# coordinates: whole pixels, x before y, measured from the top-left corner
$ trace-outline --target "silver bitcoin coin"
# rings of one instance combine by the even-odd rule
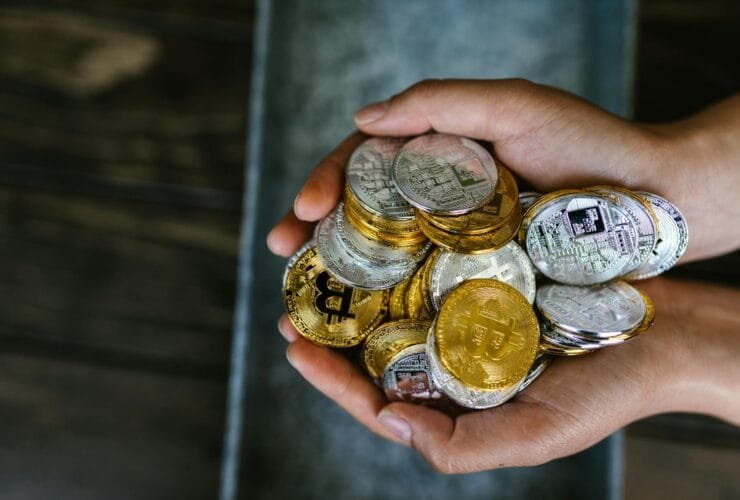
[[[420,402],[431,401],[438,401],[446,398],[445,394],[435,383],[431,375],[426,355],[426,344],[418,344],[402,350],[392,359],[382,375],[381,382],[384,391],[389,400],[394,401]]]
[[[338,233],[336,221],[337,210],[336,209],[320,222],[317,237],[317,249],[321,259],[335,278],[346,285],[367,290],[377,290],[390,288],[399,283],[413,270],[413,266],[402,266],[404,267],[382,265],[378,266],[351,252]]]
[[[685,219],[677,207],[658,195],[646,192],[636,192],[636,194],[643,197],[653,208],[659,221],[656,247],[645,262],[636,269],[624,277],[635,280],[645,279],[659,275],[672,267],[684,254],[688,245],[688,227]]]
[[[283,296],[285,293],[288,275],[291,270],[300,257],[307,251],[312,248],[316,246],[316,242],[315,238],[312,238],[298,249],[288,260],[285,267],[281,282]]]
[[[588,285],[606,282],[622,274],[623,270],[632,262],[637,252],[637,228],[627,211],[613,201],[593,193],[572,193],[556,197],[534,209],[536,213],[527,215],[524,243],[527,252],[536,268],[551,280],[574,285]]]
[[[536,295],[536,306],[547,321],[559,329],[574,333],[581,337],[600,339],[623,335],[636,330],[646,317],[647,307],[641,295],[634,287],[623,281],[616,281],[610,283],[585,287],[572,286],[552,283],[539,288]]]
[[[519,200],[521,205],[524,212],[538,200],[542,195],[541,193],[533,191],[524,191],[519,193]]]
[[[527,255],[519,245],[512,241],[500,248],[486,253],[470,255],[453,252],[441,252],[431,272],[430,293],[435,310],[439,308],[446,296],[461,283],[470,279],[486,278],[499,280],[516,288],[531,304],[535,300],[535,277],[532,265]]]
[[[395,157],[392,169],[392,178],[399,192],[411,205],[426,212],[443,215],[461,215],[483,207],[494,197],[498,176],[496,165],[491,155],[476,142],[466,138],[444,134],[428,134],[416,138],[405,144]]]
[[[426,351],[427,361],[434,381],[451,400],[463,407],[474,409],[485,409],[501,405],[515,396],[518,392],[519,385],[523,382],[526,376],[518,383],[504,389],[490,391],[477,389],[466,386],[445,369],[438,356],[434,332],[435,328],[434,323],[427,338]]]
[[[411,220],[414,216],[413,209],[397,190],[392,180],[391,171],[393,161],[397,153],[405,142],[403,138],[373,137],[361,144],[351,155],[346,168],[347,185],[363,207],[372,214],[392,220]]]
[[[532,367],[529,371],[524,380],[518,387],[518,392],[522,392],[543,373],[551,361],[551,357],[540,352],[535,359]]]
[[[340,202],[336,210],[336,217],[337,234],[350,252],[368,261],[376,267],[385,266],[408,268],[409,272],[424,257],[431,247],[431,243],[428,242],[419,249],[412,247],[393,247],[371,239],[363,235],[350,223],[345,219],[344,203]]]
[[[628,213],[633,220],[637,231],[637,245],[638,251],[630,264],[624,269],[622,274],[625,274],[637,268],[647,261],[650,256],[653,252],[657,241],[658,222],[654,217],[654,213],[649,212],[641,202],[635,199],[635,195],[629,194],[621,190],[598,187],[593,190],[619,203]]]

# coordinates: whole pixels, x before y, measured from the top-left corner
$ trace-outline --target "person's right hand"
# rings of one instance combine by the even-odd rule
[[[492,142],[494,154],[516,174],[540,191],[604,184],[611,184],[650,191],[663,196],[680,208],[688,220],[691,239],[684,261],[725,253],[740,246],[740,205],[735,200],[740,181],[740,169],[735,167],[740,161],[740,97],[735,97],[688,120],[668,125],[640,125],[614,116],[571,94],[523,80],[440,80],[421,82],[388,100],[365,107],[354,116],[359,130],[369,135],[410,136],[433,130]],[[328,214],[336,205],[341,195],[346,161],[353,150],[363,139],[362,134],[354,134],[317,166],[296,198],[294,208],[269,235],[268,244],[272,251],[283,256],[291,255],[310,235],[311,224]]]

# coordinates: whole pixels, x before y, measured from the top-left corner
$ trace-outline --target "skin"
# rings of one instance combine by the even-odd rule
[[[285,315],[279,320],[279,330],[289,342],[288,361],[311,383],[375,433],[414,448],[438,470],[447,473],[469,472],[503,467],[540,464],[585,449],[632,421],[663,412],[691,412],[709,414],[740,426],[740,316],[736,312],[740,291],[718,286],[658,278],[638,284],[656,303],[655,325],[638,339],[578,358],[558,360],[520,396],[503,406],[453,417],[409,403],[390,403],[359,369],[340,354],[302,339]],[[740,180],[740,96],[733,97],[685,120],[669,124],[637,124],[610,114],[571,94],[522,80],[467,81],[424,81],[385,101],[365,107],[354,116],[358,129],[315,168],[298,194],[293,207],[268,235],[268,246],[276,255],[291,256],[310,236],[314,223],[335,208],[342,192],[345,164],[352,150],[368,135],[404,136],[420,134],[431,129],[491,142],[495,155],[535,189],[545,192],[568,187],[611,184],[650,191],[669,199],[682,210],[690,228],[690,243],[682,262],[710,257],[734,250],[740,246],[740,204],[734,201]]]

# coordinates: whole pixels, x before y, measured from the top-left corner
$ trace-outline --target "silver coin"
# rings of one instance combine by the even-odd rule
[[[613,199],[619,203],[628,213],[633,220],[637,231],[637,253],[630,264],[623,270],[621,274],[625,274],[637,268],[647,261],[654,251],[657,240],[657,233],[658,229],[652,214],[649,213],[641,203],[622,191],[605,188],[597,188],[595,191]]]
[[[347,185],[363,207],[372,214],[392,220],[410,220],[414,218],[414,213],[412,208],[405,199],[401,196],[392,180],[391,171],[393,160],[405,141],[404,139],[384,137],[373,137],[362,143],[351,155],[346,168]]]
[[[394,401],[423,402],[446,399],[446,395],[435,383],[431,375],[426,355],[426,344],[418,344],[404,349],[393,358],[384,372],[381,379],[381,384],[385,393],[389,400]]]
[[[535,293],[535,277],[533,268],[528,256],[519,245],[512,241],[500,248],[486,253],[472,255],[453,252],[442,252],[431,271],[430,294],[435,310],[439,309],[445,297],[455,288],[463,282],[470,279],[486,278],[499,280],[516,288],[530,303],[534,303]]]
[[[337,230],[336,219],[337,210],[335,210],[320,222],[317,238],[317,249],[320,257],[333,277],[346,285],[367,290],[377,290],[390,288],[399,283],[412,271],[414,267],[378,266],[351,252],[340,237]]]
[[[494,197],[498,174],[494,159],[484,148],[474,141],[462,137],[443,134],[428,134],[416,138],[405,144],[397,154],[392,167],[393,180],[400,193],[411,205],[426,212],[444,215],[460,215],[483,207]]]
[[[283,294],[285,293],[288,275],[295,264],[302,255],[307,251],[316,246],[316,240],[312,238],[298,249],[289,259],[286,264],[282,278],[281,282],[282,284],[282,290]]]
[[[645,279],[656,276],[673,267],[684,254],[688,245],[688,228],[686,220],[677,207],[658,195],[645,192],[636,192],[652,205],[658,219],[658,226],[657,241],[654,251],[642,265],[627,275],[626,278],[634,280]]]
[[[540,287],[536,295],[536,306],[546,320],[560,329],[575,333],[586,338],[607,338],[626,334],[635,330],[641,325],[646,316],[647,308],[642,296],[634,287],[623,281],[616,281],[610,283],[585,287],[572,286],[552,283]]]
[[[637,253],[637,230],[634,222],[625,209],[612,201],[596,194],[586,193],[577,193],[559,196],[545,203],[532,214],[526,230],[525,241],[526,250],[536,268],[552,280],[573,285],[588,285],[606,282],[620,275],[625,267],[629,265]]]
[[[518,388],[522,381],[505,389],[489,391],[476,389],[466,386],[445,369],[438,357],[434,332],[435,328],[433,323],[428,336],[426,354],[427,360],[433,380],[451,400],[463,407],[475,409],[484,409],[498,406],[514,397],[518,392]]]
[[[338,235],[350,252],[366,260],[376,266],[391,266],[400,267],[405,269],[413,267],[422,260],[431,247],[431,243],[428,242],[419,249],[412,247],[393,247],[371,239],[364,236],[350,223],[346,220],[345,213],[343,209],[344,203],[340,202],[336,210],[336,223]]]
[[[529,371],[524,380],[519,386],[517,392],[519,393],[523,391],[543,373],[551,361],[551,357],[545,354],[539,353],[535,359],[532,367]]]
[[[562,329],[555,325],[550,324],[548,328],[553,335],[557,335],[561,339],[567,339],[581,348],[591,350],[599,349],[604,347],[616,345],[620,344],[632,338],[637,335],[637,331],[629,332],[622,335],[604,338],[599,338],[589,335],[582,335]]]
[[[525,191],[519,193],[519,200],[522,207],[523,213],[538,200],[542,195],[541,193],[533,191]]]
[[[541,332],[543,344],[553,346],[559,349],[567,350],[578,350],[576,351],[593,350],[601,347],[597,344],[592,345],[579,342],[572,341],[553,328],[542,325]]]

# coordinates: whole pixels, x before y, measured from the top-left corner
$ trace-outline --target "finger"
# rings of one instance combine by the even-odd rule
[[[380,391],[361,370],[340,354],[329,349],[315,345],[304,339],[298,339],[288,346],[287,356],[291,364],[304,378],[321,392],[333,400],[361,423],[374,432],[386,438],[397,442],[401,442],[396,436],[386,430],[377,420],[378,412],[388,403]]]
[[[326,216],[337,204],[339,200],[344,181],[344,171],[347,160],[356,147],[365,139],[364,134],[354,133],[347,138],[333,151],[317,165],[296,197],[294,203],[294,210],[297,217],[304,221],[316,221]]]
[[[292,323],[287,315],[283,314],[280,318],[278,322],[278,330],[285,339],[290,343],[291,343],[298,339],[300,335],[298,331]]]
[[[294,254],[311,236],[315,224],[300,220],[296,217],[292,208],[286,214],[270,232],[267,237],[267,245],[271,252],[279,256],[288,257]]]
[[[420,134],[432,129],[438,132],[456,134],[478,139],[501,141],[522,136],[547,121],[570,103],[580,103],[579,99],[551,88],[538,85],[523,79],[482,81],[470,80],[430,80],[421,82],[407,89],[389,101],[373,104],[357,112],[354,121],[361,131],[375,135],[409,135]]]

